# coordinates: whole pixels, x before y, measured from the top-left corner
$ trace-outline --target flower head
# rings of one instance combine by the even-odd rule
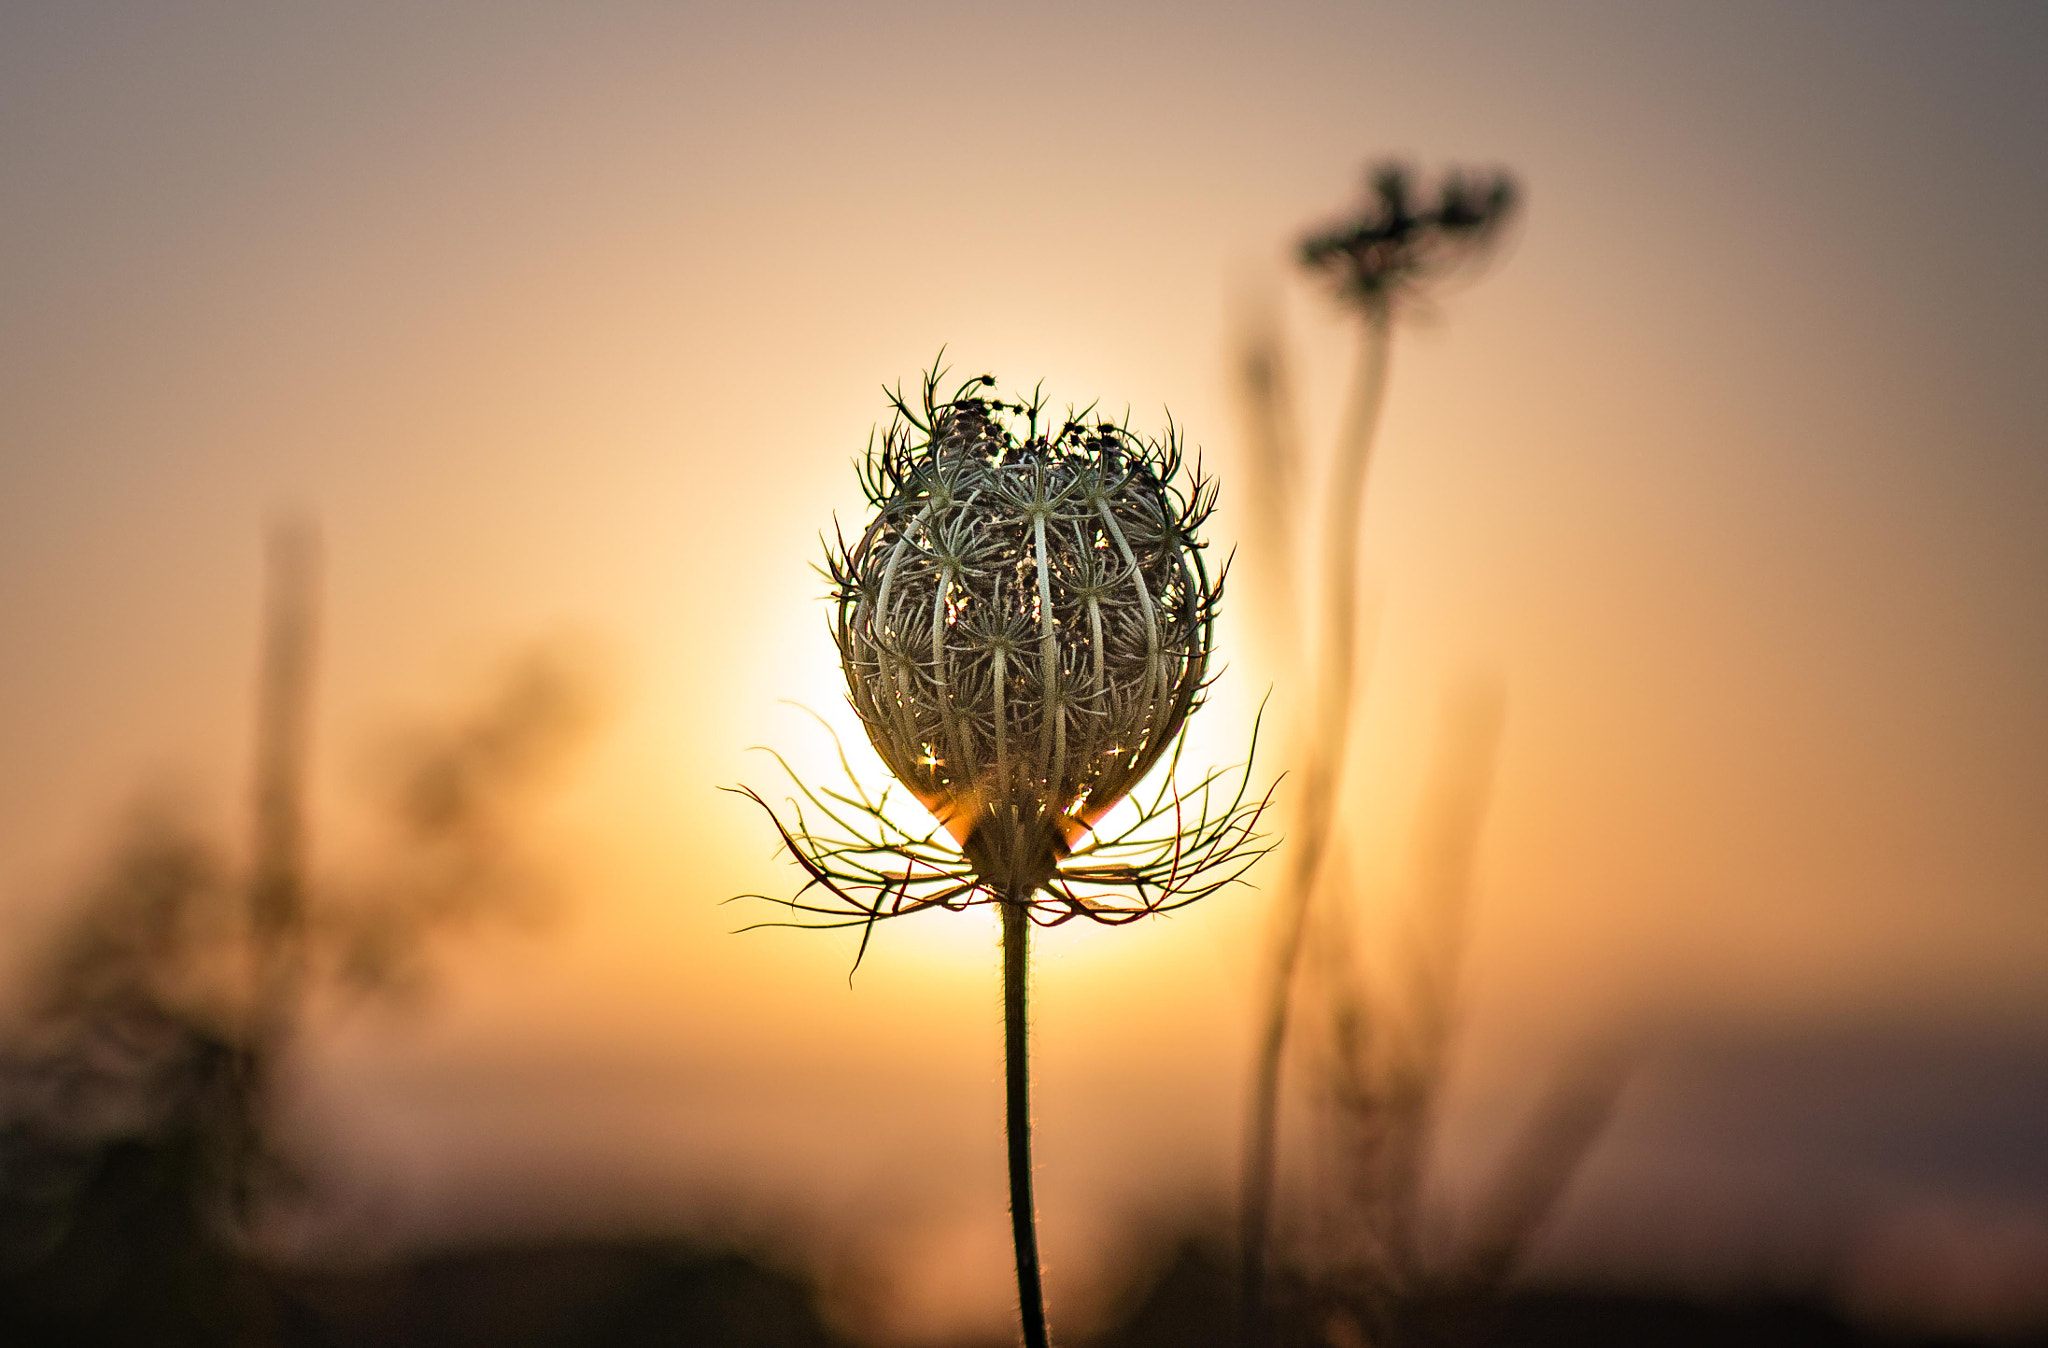
[[[991,376],[969,380],[941,399],[934,370],[917,405],[892,393],[893,421],[860,466],[872,517],[857,539],[827,549],[835,638],[854,707],[878,756],[940,826],[921,835],[897,825],[848,772],[851,791],[819,794],[796,782],[812,809],[779,829],[810,880],[794,906],[812,916],[862,924],[919,908],[998,900],[1031,906],[1042,922],[1083,915],[1114,922],[1190,902],[1237,877],[1259,852],[1253,827],[1265,800],[1245,801],[1248,775],[1226,802],[1216,773],[1184,793],[1168,782],[1131,827],[1100,837],[1095,828],[1164,758],[1177,757],[1181,734],[1207,683],[1222,576],[1210,576],[1199,531],[1215,505],[1215,486],[1185,460],[1176,429],[1150,440],[1084,411],[1053,420],[1041,400],[999,401]],[[1094,892],[1107,886],[1136,898],[1114,901]],[[804,902],[819,887],[835,902]],[[1173,816],[1169,837],[1153,826]]]
[[[1502,172],[1475,178],[1455,169],[1443,175],[1437,185],[1435,202],[1418,201],[1413,172],[1398,162],[1375,166],[1370,175],[1371,197],[1353,217],[1308,236],[1299,247],[1303,264],[1331,275],[1341,296],[1369,307],[1387,305],[1483,257],[1514,213],[1519,196],[1514,180]]]

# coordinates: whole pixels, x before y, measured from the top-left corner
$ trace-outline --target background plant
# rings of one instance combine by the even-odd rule
[[[242,859],[170,804],[154,803],[135,812],[49,949],[29,970],[23,1012],[0,1041],[0,1337],[21,1341],[210,1344],[268,1341],[283,1306],[266,1248],[278,1219],[322,1195],[316,1163],[284,1136],[305,1023],[316,995],[352,1004],[417,996],[429,974],[431,938],[474,919],[524,907],[539,884],[515,838],[535,793],[592,726],[598,703],[586,665],[564,648],[539,648],[517,661],[482,702],[447,720],[411,726],[397,740],[379,804],[392,841],[353,884],[312,873],[308,797],[319,603],[319,551],[309,523],[282,524],[270,538],[249,843]]]
[[[1557,1196],[1603,1113],[1605,1073],[1578,1079],[1539,1118],[1477,1225],[1472,1253],[1447,1280],[1430,1279],[1418,1236],[1423,1185],[1452,1036],[1473,856],[1482,824],[1502,710],[1497,690],[1461,699],[1447,715],[1446,747],[1425,815],[1419,895],[1395,988],[1374,987],[1351,952],[1344,869],[1334,863],[1344,765],[1364,681],[1359,665],[1358,541],[1374,436],[1386,390],[1394,324],[1449,281],[1472,274],[1491,255],[1516,209],[1519,192],[1510,176],[1449,171],[1426,190],[1409,167],[1389,162],[1370,171],[1367,201],[1353,216],[1305,237],[1297,253],[1303,268],[1324,278],[1357,321],[1357,361],[1313,536],[1319,569],[1301,575],[1288,545],[1310,501],[1282,339],[1270,321],[1247,330],[1239,366],[1254,462],[1251,524],[1270,592],[1268,635],[1284,658],[1313,671],[1306,716],[1289,729],[1301,772],[1284,875],[1274,915],[1268,993],[1256,1047],[1243,1173],[1240,1241],[1242,1332],[1248,1344],[1267,1341],[1283,1070],[1307,948],[1318,932],[1329,1031],[1323,1096],[1339,1174],[1325,1177],[1321,1269],[1307,1296],[1372,1343],[1397,1338],[1403,1313],[1446,1280],[1464,1290],[1503,1276]]]

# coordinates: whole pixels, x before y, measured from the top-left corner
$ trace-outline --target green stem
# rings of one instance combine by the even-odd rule
[[[1017,1273],[1024,1348],[1050,1348],[1044,1307],[1032,1182],[1027,1025],[1027,974],[1030,923],[1025,903],[1007,899],[998,905],[1002,913],[1006,1068],[1006,1102],[1011,1218]]]

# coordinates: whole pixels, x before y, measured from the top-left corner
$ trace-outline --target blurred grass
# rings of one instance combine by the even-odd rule
[[[192,1344],[266,1341],[289,1306],[269,1257],[268,1229],[333,1178],[282,1140],[300,1028],[310,999],[323,992],[384,997],[422,986],[432,935],[508,907],[529,906],[539,878],[515,841],[532,795],[593,723],[599,700],[569,651],[534,651],[514,662],[500,687],[447,726],[418,727],[400,740],[384,798],[394,841],[357,890],[324,885],[308,871],[306,790],[317,618],[317,542],[309,524],[286,523],[270,543],[250,846],[240,868],[226,843],[198,832],[170,801],[142,806],[124,826],[50,947],[20,975],[28,988],[23,1011],[0,1044],[0,1320],[14,1341]]]

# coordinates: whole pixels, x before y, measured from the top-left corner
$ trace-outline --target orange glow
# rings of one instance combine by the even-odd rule
[[[1390,951],[1417,874],[1413,831],[1442,695],[1477,670],[1506,688],[1506,729],[1478,872],[1449,1183],[1467,1183],[1551,1056],[1589,1038],[1814,1043],[1844,1026],[1933,1025],[1971,1042],[2048,1042],[2048,412],[2043,411],[2039,32],[2022,15],[1611,9],[1601,17],[1142,7],[1015,18],[920,7],[775,13],[627,6],[87,15],[64,8],[0,16],[0,177],[12,185],[0,276],[0,942],[26,963],[138,787],[164,781],[227,837],[242,827],[263,521],[285,505],[317,515],[327,544],[312,847],[337,877],[370,852],[373,747],[394,717],[478,682],[531,636],[568,632],[613,669],[615,716],[524,837],[561,897],[552,918],[445,942],[435,996],[416,1025],[322,1008],[304,1125],[352,1156],[424,1178],[399,1227],[445,1236],[530,1200],[537,1225],[584,1202],[645,1220],[747,1185],[853,1231],[880,1208],[907,1253],[892,1333],[932,1337],[1005,1324],[995,926],[979,911],[888,923],[849,979],[861,932],[748,931],[800,882],[752,804],[715,788],[771,780],[770,745],[813,781],[837,771],[824,719],[866,781],[887,780],[849,708],[826,629],[819,536],[862,518],[851,462],[887,411],[878,389],[945,360],[1186,427],[1222,484],[1218,559],[1242,531],[1243,448],[1229,342],[1243,295],[1278,294],[1316,453],[1338,421],[1350,331],[1282,250],[1348,195],[1368,155],[1482,156],[1529,184],[1528,218],[1498,268],[1398,334],[1362,538],[1376,617],[1338,848],[1367,945]],[[1034,1029],[1051,1297],[1083,1297],[1124,1212],[1231,1195],[1270,891],[1253,887],[1131,929],[1046,932]],[[1304,697],[1303,660],[1267,641],[1246,541],[1225,599],[1219,678],[1188,751],[1203,766],[1239,760],[1260,704]],[[2048,1186],[1956,1237],[2037,1258]],[[1900,1180],[1899,1211],[1979,1212],[1940,1178]],[[1913,1245],[1888,1209],[1872,1268]],[[1556,1258],[1602,1258],[1597,1230]]]

